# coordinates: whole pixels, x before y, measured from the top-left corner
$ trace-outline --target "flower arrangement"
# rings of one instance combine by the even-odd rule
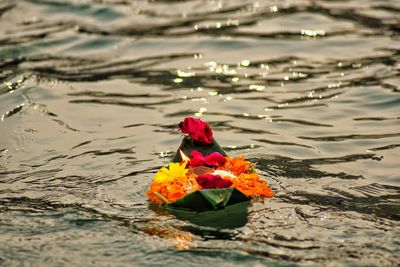
[[[190,152],[190,158],[185,155],[181,148],[178,151],[175,162],[169,163],[168,167],[162,167],[155,175],[147,195],[151,202],[161,205],[177,203],[186,197],[197,192],[202,193],[206,200],[210,201],[216,209],[217,204],[224,204],[217,207],[224,207],[228,202],[234,189],[243,196],[242,200],[256,197],[264,197],[269,198],[274,196],[274,193],[268,185],[266,181],[260,178],[255,171],[255,165],[247,160],[242,156],[234,158],[227,156],[213,140],[211,128],[202,120],[195,118],[186,118],[179,124],[180,132],[188,135],[185,138],[187,143],[192,145],[191,150],[185,146],[181,147],[188,152]],[[210,147],[217,148],[212,150],[220,150],[206,154],[198,150],[210,151]],[[223,199],[223,194],[226,199]],[[190,199],[187,201],[194,201]]]

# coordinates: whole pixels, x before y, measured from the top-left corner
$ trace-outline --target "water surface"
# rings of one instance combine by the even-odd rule
[[[2,0],[0,6],[0,262],[4,266],[280,266],[394,266],[400,261],[400,178],[399,171],[400,143],[399,47],[400,4],[394,0],[291,1],[203,0],[184,1],[57,0]],[[149,208],[145,193],[157,168],[166,164],[181,141],[176,125],[186,116],[198,116],[209,122],[219,143],[233,156],[242,154],[257,164],[258,172],[266,178],[278,196],[264,202],[251,203],[247,225],[241,228],[216,230],[197,226]]]

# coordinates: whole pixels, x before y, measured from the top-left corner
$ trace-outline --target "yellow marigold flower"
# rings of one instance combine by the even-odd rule
[[[158,171],[154,177],[154,182],[160,183],[164,183],[169,181],[178,180],[185,178],[186,180],[186,174],[190,170],[186,169],[186,163],[181,164],[179,163],[169,163],[169,168],[163,167]]]

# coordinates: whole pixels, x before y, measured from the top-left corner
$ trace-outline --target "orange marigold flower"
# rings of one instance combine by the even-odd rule
[[[190,193],[199,189],[199,187],[195,179],[196,174],[188,174],[189,169],[186,169],[186,163],[170,163],[168,168],[162,167],[156,174],[150,187],[150,189],[147,193],[148,198],[153,202],[160,205],[166,202],[173,202],[178,199]]]
[[[232,158],[228,157],[226,158],[227,160],[225,164],[219,168],[218,169],[224,170],[228,170],[232,173],[237,176],[244,173],[251,173],[253,169],[254,165],[254,164],[246,160],[245,160],[243,155],[240,155],[240,156],[236,158]]]
[[[160,205],[164,203],[164,200],[160,199],[155,193],[161,191],[163,187],[162,184],[154,182],[153,182],[150,187],[150,189],[147,193],[148,198],[153,202]]]
[[[233,183],[233,186],[244,194],[249,197],[261,196],[262,197],[273,197],[274,193],[268,185],[266,181],[259,178],[257,174],[256,173],[253,173],[249,174],[243,174],[238,176],[237,179],[231,179]]]

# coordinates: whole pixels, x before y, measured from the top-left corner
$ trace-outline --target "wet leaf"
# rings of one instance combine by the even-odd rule
[[[241,202],[249,200],[249,198],[235,188],[225,188],[221,189],[202,189],[191,193],[177,200],[169,205],[170,206],[182,208],[196,211],[200,211],[221,209],[229,205],[232,205]]]
[[[205,211],[201,211],[201,212],[174,207],[170,205],[164,207],[168,212],[172,214],[177,218],[181,220],[185,220],[196,225],[206,227],[210,227],[218,229],[229,229],[238,228],[244,226],[247,222],[249,200],[243,201],[230,205],[226,206],[221,209]]]

